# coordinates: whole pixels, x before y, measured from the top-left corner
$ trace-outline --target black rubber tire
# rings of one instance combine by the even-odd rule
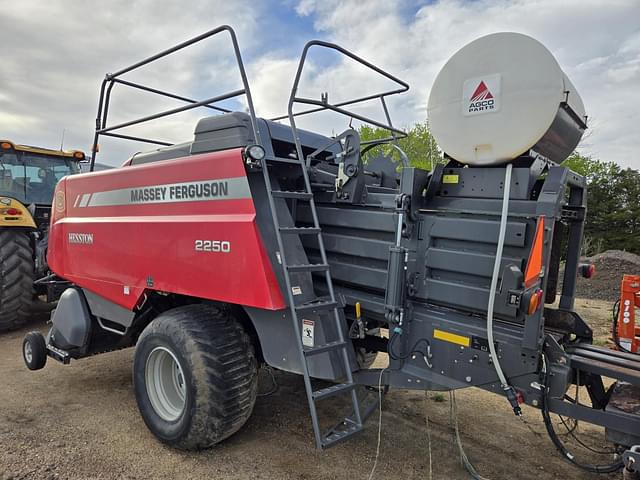
[[[144,421],[153,434],[164,443],[177,448],[190,450],[208,448],[232,435],[243,426],[253,411],[257,393],[257,365],[254,346],[241,324],[222,309],[211,305],[190,305],[173,309],[161,314],[148,325],[142,333],[136,346],[133,371],[134,386],[137,403]],[[160,346],[170,350],[182,368],[186,385],[185,406],[179,418],[173,422],[165,421],[153,408],[147,390],[145,379],[146,362],[153,349]]]
[[[46,342],[44,336],[39,332],[35,331],[33,332],[29,332],[25,337],[23,341],[23,346],[22,350],[23,354],[23,358],[28,369],[31,370],[37,370],[41,369],[46,365],[47,358]],[[31,348],[31,359],[27,358],[25,347],[28,343]]]
[[[26,231],[13,228],[0,228],[0,331],[8,331],[19,327],[25,323],[29,317],[34,299],[34,266],[33,253],[29,233]]]

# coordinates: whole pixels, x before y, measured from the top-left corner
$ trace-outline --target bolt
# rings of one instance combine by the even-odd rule
[[[469,383],[472,381],[472,377],[470,376],[468,376],[464,379]]]
[[[457,358],[456,360],[455,358],[454,363],[457,364],[458,362]]]
[[[534,399],[531,401],[532,405],[532,406],[537,407],[539,404],[538,400]]]

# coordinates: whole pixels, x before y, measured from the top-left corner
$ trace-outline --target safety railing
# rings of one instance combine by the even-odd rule
[[[229,26],[223,25],[218,27],[122,69],[114,73],[107,74],[101,85],[92,152],[90,170],[93,171],[99,143],[100,136],[106,136],[164,146],[169,146],[173,143],[154,139],[117,133],[116,131],[129,127],[201,107],[207,108],[220,113],[229,113],[228,109],[214,105],[220,102],[244,95],[246,99],[252,126],[254,137],[259,144],[259,137],[254,107],[246,73],[239,48],[235,31]],[[242,88],[202,100],[197,100],[133,82],[121,78],[122,76],[151,63],[218,34],[228,31],[241,78]],[[112,91],[115,85],[119,85],[174,99],[186,103],[185,105],[114,125],[107,124]]]
[[[298,158],[303,159],[303,154],[296,127],[295,118],[301,116],[328,110],[332,111],[373,126],[389,131],[390,137],[361,143],[361,145],[375,145],[395,141],[407,135],[404,131],[395,127],[392,122],[385,98],[389,96],[399,94],[409,90],[408,84],[380,68],[338,45],[318,40],[314,40],[307,43],[303,50],[296,74],[288,104],[288,114],[270,119],[273,120],[280,120],[288,118],[294,135]],[[344,101],[333,104],[329,103],[328,93],[323,93],[320,100],[296,96],[298,90],[308,53],[312,47],[319,47],[334,50],[364,66],[398,85],[397,88]],[[343,108],[372,100],[379,99],[387,123],[383,123],[363,115]],[[316,107],[294,113],[293,108],[296,103],[315,106]]]

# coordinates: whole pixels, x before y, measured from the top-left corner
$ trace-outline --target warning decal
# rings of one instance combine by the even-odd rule
[[[304,346],[309,347],[314,347],[314,326],[315,322],[307,319],[303,319],[302,332],[302,342]]]

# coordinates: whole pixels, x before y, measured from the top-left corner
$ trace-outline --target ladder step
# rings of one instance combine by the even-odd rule
[[[333,431],[326,435],[322,440],[322,448],[327,448],[332,446],[362,431],[364,426],[353,423],[347,421],[347,425],[344,426],[344,429]]]
[[[356,388],[357,384],[353,383],[340,383],[318,390],[314,391],[312,394],[315,401],[324,399],[343,393],[348,392]]]
[[[306,200],[313,198],[313,193],[294,191],[281,191],[275,190],[277,191],[272,191],[272,196],[280,198],[286,198]]]
[[[304,349],[304,354],[308,356],[314,355],[334,350],[345,347],[347,343],[343,341],[333,341],[335,342],[330,342],[326,344]]]
[[[321,264],[308,264],[288,265],[287,270],[291,272],[307,272],[322,271],[326,271],[329,267],[329,265],[320,263]]]
[[[305,234],[318,234],[321,232],[321,228],[311,227],[279,227],[279,231],[284,234],[296,234],[300,235]]]
[[[333,301],[326,300],[320,301],[316,300],[316,301],[309,302],[294,306],[297,311],[320,310],[328,310],[338,307],[337,302]]]

